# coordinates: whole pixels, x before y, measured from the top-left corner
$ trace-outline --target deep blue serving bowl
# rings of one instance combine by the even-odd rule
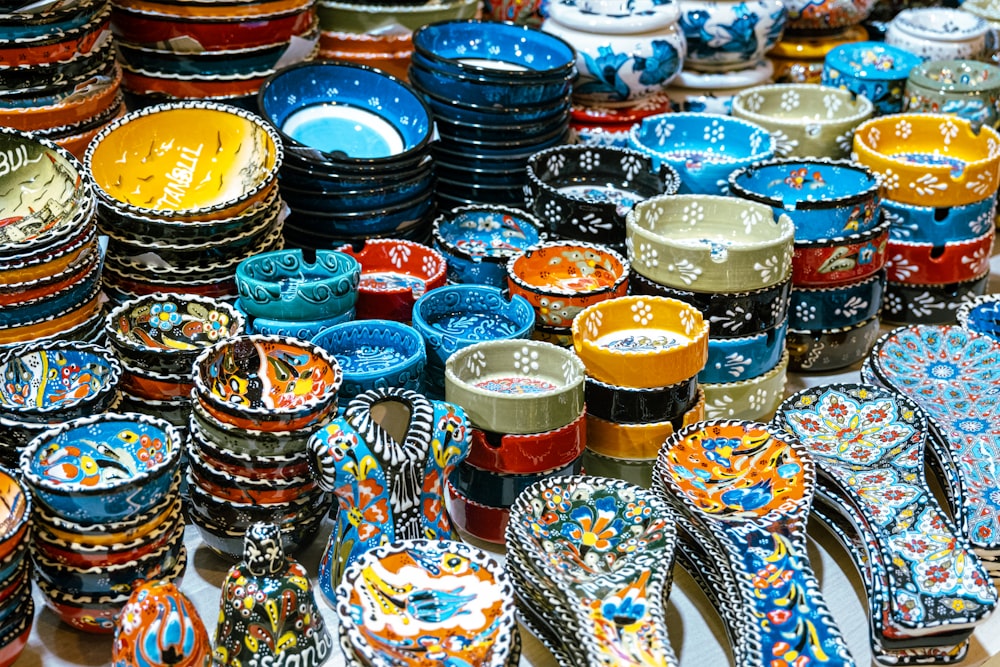
[[[460,102],[432,90],[424,90],[424,97],[435,117],[442,117],[454,123],[465,123],[494,126],[500,131],[527,123],[542,122],[554,119],[567,112],[571,106],[570,99],[559,99],[543,104],[512,107],[497,107]]]
[[[388,208],[419,199],[433,187],[434,175],[432,168],[402,179],[385,179],[375,182],[369,187],[344,190],[340,189],[328,190],[320,188],[301,188],[287,183],[285,179],[281,177],[281,193],[287,204],[294,210],[312,211],[322,213],[355,213]]]
[[[312,339],[313,343],[325,349],[337,358],[344,373],[344,379],[340,389],[341,400],[348,399],[369,390],[378,388],[401,387],[422,393],[424,372],[427,356],[423,337],[412,327],[395,321],[379,319],[353,321],[336,325],[321,332]]]
[[[353,171],[344,170],[336,171],[328,165],[297,160],[287,160],[283,163],[279,173],[283,186],[288,186],[302,190],[316,190],[329,193],[344,192],[381,187],[392,181],[404,181],[422,175],[428,175],[433,169],[433,159],[428,155],[422,154],[418,160],[406,162],[400,165],[387,165],[384,170]]]

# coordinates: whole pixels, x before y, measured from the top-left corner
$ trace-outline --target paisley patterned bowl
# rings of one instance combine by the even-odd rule
[[[169,489],[181,455],[182,439],[176,428],[162,419],[134,413],[107,413],[72,420],[43,433],[32,440],[20,453],[20,466],[25,482],[30,486],[36,499],[54,514],[79,522],[119,521],[151,507],[159,502]]]
[[[344,378],[340,391],[342,400],[348,400],[365,391],[378,387],[402,387],[418,392],[422,390],[424,369],[427,358],[424,339],[419,332],[412,327],[389,320],[359,320],[336,325],[324,330],[313,338],[312,342],[331,353],[337,360],[343,370]]]

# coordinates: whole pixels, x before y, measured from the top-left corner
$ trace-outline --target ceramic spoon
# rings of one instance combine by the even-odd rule
[[[805,525],[816,481],[812,461],[801,454],[800,447],[789,435],[765,424],[736,420],[710,420],[685,427],[664,442],[653,471],[653,487],[697,525],[701,540],[717,540],[728,555],[728,564],[734,575],[748,577],[753,584],[753,595],[744,595],[743,612],[754,636],[756,652],[745,665],[790,665],[801,659],[811,665],[854,665],[841,633],[826,606],[807,557]]]
[[[521,555],[530,557],[531,565],[547,576],[566,598],[566,607],[580,631],[576,634],[590,666],[655,665],[670,666],[678,664],[666,633],[663,594],[672,571],[676,535],[670,507],[646,490],[623,481],[597,477],[567,476],[538,482],[521,493],[511,508],[507,532],[507,545],[515,544]]]
[[[925,410],[933,428],[947,442],[951,463],[962,481],[962,489],[952,489],[960,532],[966,536],[984,561],[993,561],[1000,553],[1000,496],[994,492],[1000,484],[1000,435],[997,431],[997,408],[984,406],[984,401],[996,404],[1000,396],[1000,343],[956,326],[915,326],[897,328],[881,338],[870,353],[871,370],[882,384],[903,394]]]
[[[938,504],[925,481],[923,461],[928,428],[922,411],[913,402],[894,392],[871,385],[839,384],[808,388],[789,397],[778,408],[774,423],[794,435],[813,457],[820,471],[820,488],[846,505],[852,505],[862,519],[855,525],[862,535],[873,539],[888,566],[887,597],[891,624],[910,635],[970,632],[995,609],[998,595],[981,561]]]

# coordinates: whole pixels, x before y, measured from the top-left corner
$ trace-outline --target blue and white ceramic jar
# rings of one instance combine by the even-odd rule
[[[664,90],[680,71],[685,59],[687,47],[685,36],[679,24],[680,6],[675,0],[560,0],[549,5],[549,15],[542,24],[542,29],[565,40],[576,49],[579,76],[574,86],[573,97],[575,101],[585,103],[627,102]]]
[[[787,11],[782,0],[681,0],[680,24],[687,42],[687,54],[684,64],[686,70],[707,71],[715,72],[753,68],[764,60],[764,54],[774,46],[781,37],[787,18]]]

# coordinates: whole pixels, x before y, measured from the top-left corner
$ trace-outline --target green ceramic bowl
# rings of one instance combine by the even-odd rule
[[[1000,122],[1000,67],[982,62],[971,60],[936,60],[922,63],[911,70],[905,88],[904,111],[915,113],[945,113],[957,115],[973,122],[978,122],[997,127]]]

